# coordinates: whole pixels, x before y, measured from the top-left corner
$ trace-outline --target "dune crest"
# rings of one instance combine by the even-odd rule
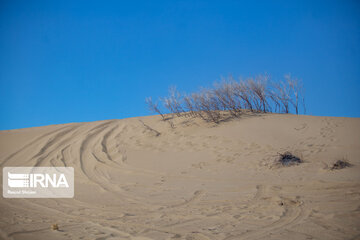
[[[261,114],[261,115],[244,117],[215,125],[196,119],[181,117],[172,120],[173,126],[156,116],[84,123],[75,123],[6,131],[0,131],[0,163],[1,167],[14,166],[70,166],[75,168],[75,199],[0,199],[0,239],[129,239],[135,240],[184,239],[220,239],[355,239],[360,237],[360,119],[302,116],[279,114]],[[289,166],[278,166],[275,162],[279,153],[293,152],[303,160],[300,164]],[[347,159],[352,166],[341,169],[331,168],[339,159]],[[51,226],[57,222],[59,231],[51,231]]]

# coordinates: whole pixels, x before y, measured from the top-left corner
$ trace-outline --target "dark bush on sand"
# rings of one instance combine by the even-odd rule
[[[337,170],[342,169],[347,167],[351,167],[352,166],[348,161],[344,160],[339,160],[335,162],[331,168],[331,170]]]
[[[303,162],[300,158],[296,156],[289,152],[284,152],[286,153],[279,153],[278,163],[282,165],[283,166],[288,166],[297,165]]]

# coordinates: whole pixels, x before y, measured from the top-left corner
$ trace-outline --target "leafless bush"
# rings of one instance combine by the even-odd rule
[[[293,106],[295,110],[296,114],[300,113],[299,112],[299,101],[301,101],[300,97],[301,98],[303,98],[302,101],[304,104],[303,89],[301,83],[296,79],[291,78],[291,74],[287,75],[286,74],[285,78],[287,82],[290,89],[290,91],[293,95],[293,97],[290,97],[290,102]]]
[[[344,157],[343,159],[336,161],[331,168],[331,170],[338,170],[349,167],[350,167],[354,166],[348,162]]]
[[[267,76],[260,76],[256,78],[258,79],[249,79],[247,83],[249,88],[257,111],[267,112],[268,108],[267,93],[266,89],[267,89],[266,83],[267,85]]]
[[[163,99],[164,103],[164,105],[170,112],[171,113],[175,114],[179,117],[180,117],[182,112],[184,112],[184,110],[181,103],[182,102],[181,98],[182,98],[180,93],[177,91],[176,87],[170,87],[169,92],[169,97],[167,97]]]
[[[304,161],[300,158],[294,155],[290,152],[287,152],[283,153],[278,153],[279,155],[277,160],[277,164],[281,164],[283,166],[290,166],[297,165],[303,162]]]
[[[202,114],[202,118],[207,121],[210,121],[215,123],[219,123],[221,117],[220,110],[220,105],[221,105],[216,96],[213,92],[212,90],[204,89],[203,89],[198,96],[197,101],[198,99],[198,109],[205,114],[205,118]]]
[[[147,99],[145,100],[147,104],[150,111],[158,114],[162,117],[162,120],[165,120],[165,118],[161,111],[160,110],[158,106],[158,103],[155,103],[153,102],[151,97],[147,97],[149,98],[145,98]]]
[[[227,81],[223,80],[223,82],[219,84],[215,84],[213,91],[214,94],[218,101],[221,106],[222,110],[229,110],[230,114],[234,117],[238,117],[240,115],[241,111],[241,100],[237,96],[235,93],[236,89],[235,91],[236,82],[234,82],[231,76],[230,81]]]
[[[253,111],[253,98],[251,92],[251,90],[249,86],[248,81],[239,81],[241,82],[237,82],[234,86],[234,95],[242,100],[245,109],[249,109],[252,113]]]
[[[183,98],[184,106],[186,112],[188,112],[191,117],[195,117],[197,116],[194,102],[192,97],[187,95],[186,94]]]
[[[269,99],[270,103],[271,101],[273,106],[274,112],[280,112],[281,110],[281,101],[279,97],[279,95],[276,88],[269,87],[267,90],[267,95]],[[272,110],[271,108],[270,111]]]
[[[290,109],[290,92],[291,90],[287,83],[288,82],[282,81],[279,82],[274,84],[273,86],[275,90],[275,96],[278,100],[280,103],[281,108],[280,112],[285,113],[289,113]]]
[[[305,111],[303,88],[301,84],[297,79],[293,78],[289,75],[285,75],[285,80],[276,82],[270,82],[268,75],[263,75],[255,78],[250,78],[246,80],[235,81],[231,76],[228,80],[222,79],[221,83],[214,83],[213,88],[203,89],[197,92],[182,95],[173,87],[169,89],[169,96],[161,99],[163,106],[169,113],[179,117],[184,116],[199,117],[210,122],[219,123],[222,119],[222,111],[227,111],[233,117],[240,117],[244,109],[253,112],[268,112],[289,113],[292,109],[299,115],[301,102],[303,105],[303,110]],[[149,97],[147,101],[150,110],[159,114],[166,120],[160,111],[158,105],[153,103]]]

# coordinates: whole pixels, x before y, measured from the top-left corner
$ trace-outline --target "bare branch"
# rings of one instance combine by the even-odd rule
[[[150,111],[158,114],[162,117],[162,120],[165,120],[165,117],[164,116],[158,107],[158,104],[153,102],[151,97],[147,97],[149,98],[145,98],[147,99],[145,100],[147,104]]]

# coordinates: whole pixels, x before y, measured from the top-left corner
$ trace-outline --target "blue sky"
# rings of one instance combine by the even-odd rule
[[[180,91],[193,91],[202,86],[210,86],[222,76],[232,75],[246,77],[266,73],[277,79],[288,73],[303,80],[306,91],[307,113],[312,115],[360,117],[360,3],[355,1],[133,1],[7,1],[1,0],[0,8],[0,129],[11,129],[72,122],[91,121],[149,115],[144,99],[149,96],[156,98],[166,95],[169,86],[176,85]]]

